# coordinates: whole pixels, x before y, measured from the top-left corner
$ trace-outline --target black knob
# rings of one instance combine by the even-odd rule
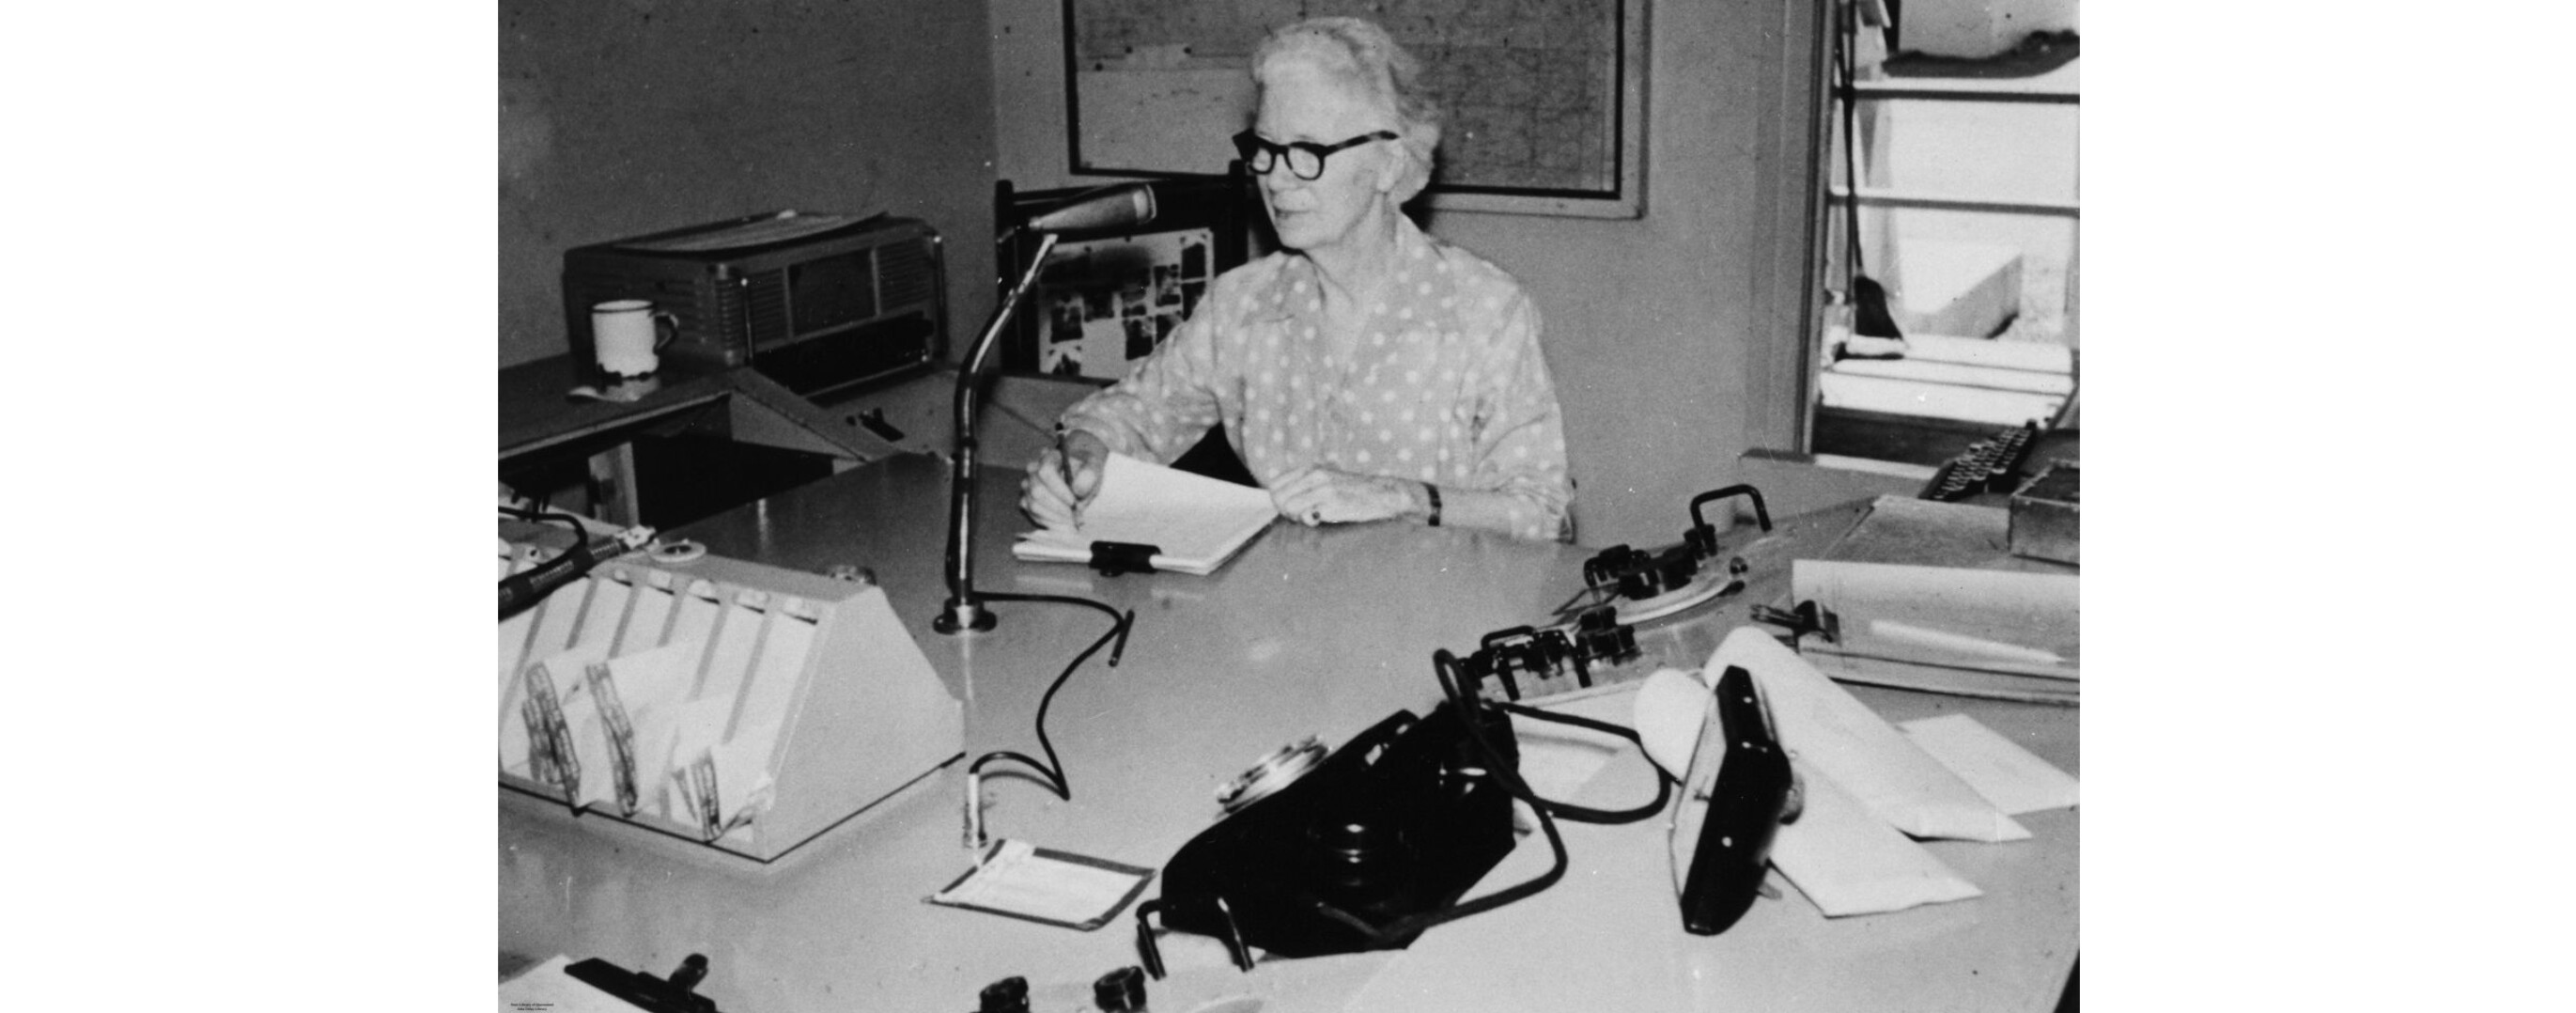
[[[704,955],[692,953],[687,956],[680,967],[676,968],[668,979],[670,985],[678,991],[685,993],[692,991],[696,985],[706,977],[709,967],[709,961]]]
[[[985,987],[979,995],[978,1013],[1030,1013],[1027,982],[1024,977],[1012,976],[995,982]]]
[[[1105,974],[1094,982],[1094,1003],[1102,1013],[1140,1013],[1146,1009],[1145,974],[1139,966],[1128,966],[1119,968]]]
[[[1578,615],[1573,643],[1575,656],[1586,662],[1616,663],[1627,660],[1638,653],[1635,627],[1617,622],[1615,609],[1609,606],[1600,606]]]
[[[1404,882],[1407,864],[1401,836],[1389,814],[1364,806],[1349,810],[1319,814],[1307,829],[1308,858],[1311,882],[1320,894],[1344,904],[1365,904],[1381,898]]]

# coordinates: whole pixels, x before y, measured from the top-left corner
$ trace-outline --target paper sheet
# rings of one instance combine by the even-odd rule
[[[573,962],[568,956],[558,955],[500,985],[498,1009],[502,1013],[636,1013],[639,1008],[569,975],[565,969]]]
[[[1828,917],[1895,911],[1922,905],[1979,896],[1983,891],[1951,870],[1935,856],[1882,821],[1840,784],[1813,763],[1792,759],[1803,786],[1804,811],[1795,822],[1783,825],[1775,838],[1769,859]]]
[[[1200,574],[1209,573],[1268,525],[1277,513],[1267,491],[1199,476],[1113,452],[1105,466],[1097,494],[1082,510],[1077,527],[1045,528],[1023,534],[1014,547],[1014,556],[1027,561],[1088,562],[1094,540],[1156,545],[1162,551],[1152,559],[1157,569]]]
[[[1633,699],[1632,727],[1638,731],[1643,749],[1652,761],[1677,780],[1688,771],[1706,715],[1706,701],[1713,690],[1700,682],[1695,674],[1667,667],[1650,674],[1641,684]]]
[[[931,903],[977,910],[1088,931],[1108,922],[1140,893],[1155,871],[1037,847],[1026,842],[1004,839],[989,845],[981,864],[927,899]]]
[[[2079,781],[1965,714],[1949,714],[1901,723],[1897,726],[1916,743],[2010,816],[2078,805]]]
[[[1107,379],[1123,378],[1128,357],[1128,337],[1125,320],[1117,318],[1085,320],[1082,328],[1081,349],[1081,368],[1084,376]]]
[[[1839,638],[1804,642],[1801,650],[1833,677],[1847,681],[1966,695],[2073,703],[2080,690],[2080,585],[2076,575],[1799,559],[1792,564],[1791,599],[1814,602],[1839,617]]]
[[[677,722],[670,715],[685,704],[699,658],[705,653],[705,642],[693,640],[658,646],[607,660],[610,676],[636,738],[631,746],[641,810],[657,816],[674,816],[666,775],[677,736]]]
[[[692,699],[667,711],[671,738],[668,766],[663,773],[680,804],[672,812],[695,827],[706,821],[708,814],[700,812],[690,778],[692,770],[701,759],[711,758],[717,774],[714,820],[720,826],[727,824],[742,802],[741,798],[726,793],[727,788],[748,789],[739,772],[716,752],[732,709],[732,701],[716,699]]]

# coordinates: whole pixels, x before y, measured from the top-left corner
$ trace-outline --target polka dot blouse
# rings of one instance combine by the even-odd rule
[[[1089,431],[1120,452],[1165,463],[1185,452],[1220,420],[1236,453],[1265,486],[1304,466],[1318,464],[1356,474],[1419,479],[1447,488],[1507,493],[1511,500],[1512,531],[1521,538],[1571,540],[1570,487],[1559,407],[1540,347],[1539,311],[1506,273],[1475,255],[1427,236],[1408,220],[1400,220],[1395,284],[1365,311],[1358,335],[1329,334],[1316,269],[1305,258],[1281,251],[1220,276],[1191,318],[1126,379],[1072,406],[1063,425]]]

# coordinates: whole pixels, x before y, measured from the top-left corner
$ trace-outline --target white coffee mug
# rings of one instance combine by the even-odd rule
[[[603,371],[621,377],[638,377],[651,374],[658,368],[657,352],[677,336],[678,324],[675,314],[665,311],[655,311],[647,299],[620,299],[596,304],[592,311],[592,333],[598,364]],[[664,322],[669,324],[668,334],[659,333]]]

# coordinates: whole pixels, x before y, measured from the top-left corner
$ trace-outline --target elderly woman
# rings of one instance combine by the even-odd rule
[[[1220,421],[1233,448],[1287,518],[1307,525],[1392,519],[1501,532],[1524,538],[1571,540],[1570,488],[1558,405],[1540,349],[1540,314],[1512,278],[1482,258],[1425,235],[1398,208],[1427,185],[1440,132],[1437,108],[1416,89],[1420,65],[1380,28],[1360,19],[1333,17],[1300,22],[1268,36],[1251,60],[1259,107],[1252,128],[1233,139],[1259,187],[1283,250],[1220,276],[1191,319],[1127,379],[1072,406],[1058,423],[1058,444],[1033,465],[1023,493],[1022,509],[1042,525],[1066,525],[1095,492],[1109,451],[1168,463]]]

